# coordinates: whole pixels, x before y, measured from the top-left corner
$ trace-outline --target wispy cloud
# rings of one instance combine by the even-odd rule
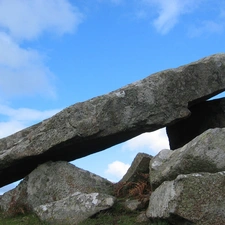
[[[0,0],[0,26],[5,29],[10,36],[24,40],[25,39],[32,39],[36,38],[46,31],[53,31],[57,33],[61,34],[74,31],[74,28],[76,28],[82,20],[83,16],[76,7],[71,5],[68,0],[31,0],[33,1],[25,0],[21,1],[13,0]]]
[[[197,2],[193,0],[169,0],[171,1],[165,0],[143,0],[142,2],[150,8],[148,9],[156,9],[157,13],[157,18],[154,19],[153,24],[157,31],[162,34],[166,34],[178,23],[181,16],[185,14],[193,12],[194,8],[195,10],[200,3],[202,1],[200,0]]]
[[[145,133],[134,138],[124,143],[122,149],[127,151],[127,150],[131,151],[140,152],[146,152],[149,154],[153,154],[153,155],[157,154],[160,150],[165,149],[169,149],[169,143],[165,128],[149,133]]]
[[[225,9],[224,11],[225,5],[225,1],[223,0],[224,1],[216,2],[213,6],[213,13],[210,13],[211,9],[208,9],[209,12],[208,13],[209,15],[207,20],[199,20],[192,24],[189,28],[188,33],[190,37],[196,37],[214,34],[222,34],[225,30]]]
[[[126,152],[127,157],[131,157],[131,158],[135,157],[136,154],[140,152],[144,152],[151,155],[156,155],[160,150],[165,149],[170,149],[169,147],[169,143],[166,132],[165,128],[149,133],[145,133],[134,138],[129,140],[121,145],[122,146],[121,150],[123,155]],[[105,171],[105,176],[110,180],[114,182],[118,182],[125,174],[130,166],[130,165],[118,160],[109,164],[106,170]],[[130,156],[133,155],[132,157]]]
[[[126,164],[120,161],[115,161],[111,163],[108,166],[107,170],[105,171],[105,175],[106,174],[108,179],[113,181],[114,182],[120,180],[125,174],[130,166],[129,164]]]
[[[26,108],[21,108],[15,109],[5,105],[0,105],[0,115],[6,117],[5,121],[2,120],[0,123],[0,138],[2,138],[14,133],[27,127],[31,125],[32,124],[36,123],[52,116],[61,110],[59,109],[51,110],[47,110],[43,111]]]
[[[0,55],[0,93],[3,98],[7,98],[12,96],[21,95],[42,94],[46,96],[55,97],[55,90],[52,84],[53,76],[48,67],[44,65],[43,59],[39,52],[31,49],[25,49],[20,47],[11,37],[4,33],[0,31],[0,52],[5,53]]]
[[[218,34],[223,32],[225,28],[225,24],[217,21],[207,20],[209,21],[203,21],[197,25],[192,25],[189,29],[188,33],[190,37],[198,37],[205,34],[211,34],[216,33]]]
[[[0,3],[0,52],[5,54],[0,54],[0,94],[6,98],[14,96],[22,95],[41,94],[46,96],[55,97],[54,76],[46,65],[45,60],[44,53],[30,48],[24,48],[22,44],[24,41],[31,41],[38,38],[46,32],[53,32],[54,34],[61,35],[75,31],[78,25],[82,22],[83,16],[76,7],[72,6],[67,0],[35,0],[31,1],[27,0],[20,1],[14,0],[2,0]],[[28,46],[30,42],[26,42]]]

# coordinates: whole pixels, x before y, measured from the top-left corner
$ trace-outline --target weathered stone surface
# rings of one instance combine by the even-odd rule
[[[0,140],[0,187],[22,178],[28,174],[40,164],[50,160],[54,161],[59,160],[70,161],[102,150],[119,143],[127,140],[144,132],[155,130],[171,124],[190,115],[188,107],[207,99],[225,90],[225,54],[217,54],[179,68],[167,70],[154,74],[142,80],[129,85],[105,95],[97,97],[81,103],[78,103],[65,109],[51,118],[40,123],[32,127]]]
[[[132,163],[127,172],[120,181],[121,182],[133,182],[137,180],[137,175],[138,177],[140,172],[141,173],[149,174],[149,164],[152,157],[152,156],[149,155],[145,153],[138,153]]]
[[[225,138],[225,128],[216,128],[214,129],[210,129],[206,131],[181,148],[173,151],[171,150],[163,150],[153,158],[151,159],[150,164],[150,176],[151,184],[154,189],[165,181],[169,181],[174,179],[180,174],[185,174],[203,172],[210,172],[212,173],[221,171],[225,171]]]
[[[34,210],[37,215],[42,221],[47,221],[49,224],[60,225],[64,224],[69,225],[75,225],[95,214],[101,211],[112,207],[115,201],[115,198],[109,195],[97,193],[83,194],[85,193],[76,192],[66,198],[47,204],[38,206]]]
[[[144,211],[140,213],[137,217],[136,222],[138,223],[149,222],[149,225],[151,224],[147,216],[146,217],[146,212]]]
[[[146,214],[150,218],[159,219],[163,218],[169,220],[172,224],[177,225],[192,225],[190,224],[199,225],[221,225],[225,224],[225,172],[219,172],[217,173],[199,173],[184,175],[180,175],[173,181],[166,181],[153,192],[150,198],[150,202],[149,207]]]
[[[167,127],[167,133],[171,149],[175,149],[179,148],[183,146],[196,137],[205,131],[211,128],[221,128],[225,127],[225,98],[218,99],[204,102],[203,102],[193,106],[189,108],[191,112],[191,116],[174,124]]]
[[[0,207],[7,212],[12,209],[9,207],[14,207],[20,205],[25,206],[32,211],[34,207],[62,199],[73,193],[78,192],[88,193],[97,192],[109,194],[112,193],[112,183],[107,180],[87,171],[81,169],[67,162],[60,161],[58,162],[48,162],[39,166],[33,171],[14,189],[6,193],[2,196],[0,196]]]
[[[147,199],[128,199],[123,203],[125,204],[123,204],[125,208],[131,211],[141,210],[146,209],[148,205],[149,199],[145,198]]]

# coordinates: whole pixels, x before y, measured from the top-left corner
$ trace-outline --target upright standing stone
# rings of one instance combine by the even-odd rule
[[[170,145],[170,148],[174,150],[183,146],[202,133],[207,130],[211,128],[225,128],[225,98],[224,98],[214,100],[202,102],[189,108],[191,112],[191,116],[174,124],[167,127],[167,133]]]

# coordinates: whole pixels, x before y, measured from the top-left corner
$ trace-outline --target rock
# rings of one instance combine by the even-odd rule
[[[115,201],[115,198],[109,195],[97,193],[83,194],[85,193],[75,192],[75,193],[63,199],[47,204],[38,206],[34,210],[37,215],[41,220],[46,222],[50,224],[59,225],[65,224],[70,225],[76,225],[93,215],[101,211],[112,207]]]
[[[206,101],[193,106],[189,108],[191,112],[191,116],[174,124],[167,127],[167,133],[171,149],[175,149],[180,148],[205,131],[211,128],[221,128],[225,127],[225,98],[215,99],[217,100]]]
[[[138,199],[127,199],[124,203],[124,207],[129,210],[132,211],[140,210],[145,209],[146,209],[148,205],[149,199],[146,199],[146,198],[142,200]]]
[[[156,219],[167,219],[171,224],[178,225],[192,225],[190,224],[199,225],[221,225],[225,224],[225,172],[219,172],[217,173],[198,173],[183,175],[179,175],[175,180],[171,181],[166,181],[155,190],[151,195],[150,200],[149,207],[146,214],[149,218]]]
[[[67,162],[61,161],[57,162],[48,162],[39,166],[33,171],[14,189],[6,193],[2,196],[0,196],[0,208],[7,212],[14,210],[15,206],[25,207],[31,211],[37,206],[49,203],[60,200],[76,192],[90,193],[95,192],[109,194],[111,194],[113,190],[113,184],[107,180],[87,171],[81,169]]]
[[[152,156],[149,155],[145,153],[138,153],[132,163],[127,172],[119,182],[133,182],[137,180],[137,176],[141,176],[138,174],[142,173],[145,174],[149,174],[149,164],[152,157]]]
[[[183,147],[173,151],[171,150],[163,150],[156,155],[150,162],[150,178],[153,189],[157,188],[161,184],[165,181],[173,180],[180,174],[185,174],[203,172],[210,172],[212,173],[221,171],[225,171],[225,160],[224,162],[225,154],[225,138],[225,128],[216,128],[214,129],[210,129],[206,131],[202,134],[194,139]]]
[[[122,198],[129,197],[143,199],[147,197],[148,198],[149,193],[151,189],[149,179],[149,167],[150,159],[153,157],[145,153],[138,153],[132,163],[126,174],[124,176],[119,182],[114,184],[114,192],[116,197]]]
[[[136,221],[137,223],[150,222],[147,216],[146,217],[146,212],[144,211],[140,213],[137,217]]]
[[[129,85],[105,95],[94,98],[87,101],[70,106],[49,119],[15,134],[0,140],[0,186],[3,186],[26,176],[40,164],[52,160],[70,161],[105,149],[134,137],[144,132],[150,132],[169,125],[189,116],[190,112],[188,108],[193,105],[205,100],[225,90],[225,54],[216,54],[179,68],[167,70],[154,74],[142,80]]]
[[[124,203],[124,207],[129,210],[134,211],[136,211],[140,205],[142,203],[137,199],[131,200],[127,199]]]

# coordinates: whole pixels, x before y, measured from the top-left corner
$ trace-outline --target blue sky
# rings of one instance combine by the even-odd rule
[[[0,0],[0,137],[4,137],[38,122],[53,115],[68,106],[109,92],[128,84],[144,78],[153,73],[166,69],[180,66],[209,55],[225,51],[225,0],[128,0],[18,0]],[[125,172],[138,152],[145,152],[154,156],[160,149],[168,148],[168,141],[164,129],[148,134],[144,134],[136,138],[85,158],[73,161],[76,166],[88,170],[113,181],[118,181]],[[3,187],[0,192],[7,190],[16,184],[7,187]]]

